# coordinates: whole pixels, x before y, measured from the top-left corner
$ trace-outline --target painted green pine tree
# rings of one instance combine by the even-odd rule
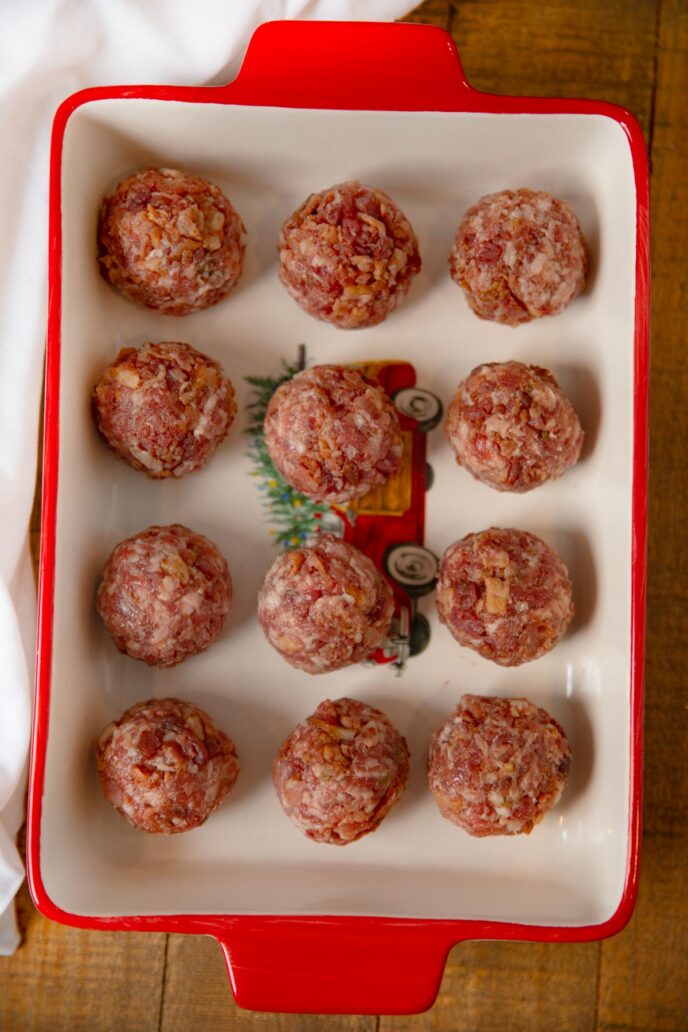
[[[246,431],[251,437],[249,455],[255,467],[251,475],[257,478],[268,518],[273,525],[271,532],[276,543],[287,549],[302,545],[318,531],[322,519],[329,515],[328,507],[313,501],[294,489],[283,479],[270,458],[264,440],[263,425],[269,401],[276,389],[305,367],[305,349],[300,346],[298,362],[291,364],[283,361],[283,372],[277,377],[250,376],[245,378],[253,388],[253,399],[247,408],[249,421]]]

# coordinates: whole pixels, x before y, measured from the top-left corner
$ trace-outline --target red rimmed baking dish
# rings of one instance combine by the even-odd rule
[[[605,102],[489,96],[469,87],[448,34],[415,24],[267,23],[254,34],[238,79],[220,88],[122,87],[86,90],[66,99],[55,117],[51,162],[50,279],[36,705],[29,804],[28,865],[33,900],[47,917],[80,927],[210,934],[222,945],[237,1002],[246,1008],[304,1012],[401,1013],[424,1010],[434,1001],[449,948],[467,938],[584,942],[618,933],[631,916],[637,888],[640,831],[646,514],[648,330],[648,173],[643,135],[631,114]],[[419,603],[429,620],[432,640],[397,679],[388,663],[308,679],[289,668],[263,643],[255,619],[255,593],[273,553],[242,434],[234,433],[206,469],[179,483],[153,483],[111,458],[90,427],[90,388],[119,346],[145,339],[185,339],[220,359],[237,387],[241,412],[249,399],[246,375],[275,375],[305,341],[311,361],[408,361],[415,366],[417,382],[448,402],[458,381],[478,362],[514,358],[551,367],[575,403],[587,433],[583,460],[562,479],[523,496],[499,495],[455,467],[439,429],[428,434],[427,455],[436,475],[426,500],[425,543],[438,554],[456,537],[490,524],[525,527],[554,544],[571,570],[578,614],[564,642],[537,663],[503,671],[457,647],[433,616],[431,598]],[[237,291],[215,308],[180,320],[138,308],[117,295],[97,274],[94,239],[99,198],[125,173],[151,164],[187,168],[218,182],[241,213],[248,228],[246,270]],[[567,729],[574,753],[571,781],[559,806],[530,836],[474,840],[441,819],[425,787],[424,754],[430,736],[464,691],[527,696],[546,707]],[[425,267],[404,304],[382,325],[353,335],[310,320],[276,282],[274,245],[281,222],[309,192],[352,177],[388,190],[418,232]],[[185,522],[216,540],[233,570],[237,600],[228,632],[210,651],[171,671],[153,671],[116,654],[93,613],[92,597],[100,566],[116,541],[152,523]],[[281,812],[269,782],[270,758],[289,730],[324,698],[346,694],[380,705],[407,737],[413,754],[410,787],[378,832],[341,851],[302,838]],[[232,799],[198,831],[163,839],[134,832],[101,799],[89,743],[129,705],[153,695],[181,695],[202,705],[235,740],[244,768]],[[448,275],[446,261],[461,213],[482,194],[514,185],[547,190],[572,202],[591,248],[588,288],[562,315],[513,329],[476,320]]]

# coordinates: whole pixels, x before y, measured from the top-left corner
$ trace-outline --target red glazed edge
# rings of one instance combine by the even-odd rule
[[[258,1010],[322,1013],[415,1013],[431,1007],[436,998],[448,950],[461,940],[480,939],[581,942],[608,937],[621,931],[631,917],[637,893],[641,828],[643,691],[646,579],[649,317],[649,200],[647,156],[643,134],[635,118],[623,108],[601,101],[498,96],[474,91],[465,79],[452,37],[439,28],[418,25],[361,23],[275,22],[263,24],[253,36],[237,80],[224,87],[129,86],[83,90],[66,99],[56,113],[53,127],[50,176],[48,346],[46,368],[43,495],[36,686],[28,813],[28,881],[34,901],[43,915],[62,923],[85,928],[210,934],[222,944],[236,1001],[243,1007]],[[637,197],[632,524],[631,705],[629,840],[625,882],[619,906],[606,922],[582,927],[544,926],[484,921],[388,919],[384,918],[191,915],[88,917],[62,911],[48,896],[40,872],[40,834],[50,696],[58,470],[61,295],[61,159],[64,134],[70,116],[78,108],[95,100],[133,98],[204,103],[366,110],[408,110],[600,115],[616,121],[626,133],[632,157]],[[307,50],[309,63],[298,63],[298,55]],[[356,76],[350,75],[352,53],[356,62]]]

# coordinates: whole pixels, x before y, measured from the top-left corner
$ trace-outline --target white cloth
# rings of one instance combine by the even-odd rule
[[[14,839],[23,818],[23,788],[30,729],[35,610],[34,588],[28,545],[28,527],[34,489],[46,311],[46,259],[49,135],[54,111],[64,97],[85,86],[132,83],[218,84],[232,79],[255,26],[272,19],[386,20],[399,17],[413,5],[405,0],[125,0],[0,0],[0,167],[2,171],[0,222],[3,243],[0,256],[0,663],[0,954],[10,954],[19,942],[11,902],[24,876]]]

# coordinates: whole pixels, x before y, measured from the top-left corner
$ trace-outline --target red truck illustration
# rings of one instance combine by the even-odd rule
[[[429,642],[430,632],[428,621],[417,609],[418,599],[432,591],[436,583],[439,563],[437,557],[424,546],[425,514],[425,495],[432,483],[432,471],[426,460],[426,434],[442,420],[441,401],[432,393],[416,386],[415,368],[406,361],[377,361],[351,365],[367,377],[378,382],[394,402],[399,414],[404,444],[402,467],[398,475],[362,498],[331,509],[332,517],[322,517],[323,529],[339,534],[366,553],[384,572],[394,592],[396,605],[389,638],[370,658],[371,662],[392,664],[400,673],[409,657],[421,653]]]

